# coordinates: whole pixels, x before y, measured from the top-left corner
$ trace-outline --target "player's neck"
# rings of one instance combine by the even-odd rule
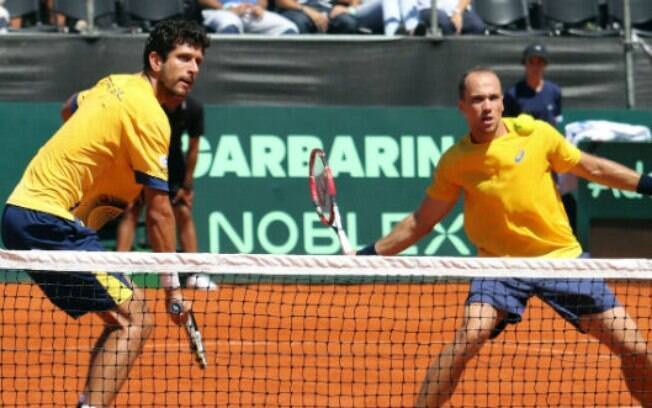
[[[544,81],[544,77],[541,75],[528,75],[526,79],[526,81],[529,87],[534,90],[534,91],[539,92],[543,89]]]
[[[175,110],[180,105],[184,98],[174,94],[164,87],[156,77],[150,73],[145,71],[141,74],[151,85],[155,96],[158,101],[166,110],[171,112]]]

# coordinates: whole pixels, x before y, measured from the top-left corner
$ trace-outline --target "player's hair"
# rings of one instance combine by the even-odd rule
[[[471,74],[483,72],[484,73],[490,73],[494,75],[499,78],[497,73],[491,68],[484,66],[476,66],[464,72],[460,77],[458,84],[458,96],[459,100],[463,100],[465,95],[466,87],[466,80]]]
[[[150,70],[149,55],[151,52],[155,52],[165,61],[172,50],[178,45],[187,44],[194,47],[201,48],[203,52],[210,45],[208,37],[204,29],[197,23],[192,20],[163,20],[155,26],[149,35],[143,53],[143,67],[146,72]]]

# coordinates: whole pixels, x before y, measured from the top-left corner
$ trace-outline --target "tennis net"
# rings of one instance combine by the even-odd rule
[[[46,407],[75,406],[83,388],[93,345],[104,327],[99,317],[88,315],[75,320],[54,307],[24,272],[29,271],[110,271],[131,273],[133,281],[145,289],[149,310],[155,314],[155,328],[115,402],[118,407],[195,407],[199,406],[264,407],[414,407],[425,373],[462,323],[470,277],[587,279],[604,278],[636,323],[644,339],[651,339],[652,287],[652,261],[640,259],[612,260],[603,259],[579,260],[512,259],[174,254],[0,250],[0,407]],[[468,363],[448,404],[453,407],[536,406],[637,406],[621,371],[621,360],[599,341],[579,332],[538,298],[531,298],[519,325],[509,325],[498,337],[487,342]],[[165,310],[164,291],[157,286],[160,272],[208,273],[218,290],[182,289],[186,298],[190,299],[205,347],[208,366],[203,370],[195,363],[185,332],[171,322]]]

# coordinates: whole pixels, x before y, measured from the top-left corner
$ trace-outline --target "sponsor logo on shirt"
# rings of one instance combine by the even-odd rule
[[[524,149],[521,149],[517,154],[514,159],[515,163],[517,163],[517,164],[521,162],[525,155],[525,153]]]

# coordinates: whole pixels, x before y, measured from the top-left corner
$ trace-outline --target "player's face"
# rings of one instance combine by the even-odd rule
[[[197,48],[187,44],[182,44],[176,46],[168,55],[167,59],[160,64],[159,82],[167,93],[174,97],[184,98],[188,95],[199,72],[199,68],[203,61],[203,52],[201,48]]]
[[[458,102],[458,107],[465,117],[470,131],[473,137],[475,142],[483,142],[491,140],[496,134],[500,126],[502,126],[503,100],[501,85],[499,80],[496,75],[490,72],[473,72],[466,79],[466,87],[464,98]]]
[[[537,56],[534,56],[529,58],[526,62],[525,67],[527,74],[530,75],[543,76],[546,65],[546,61],[542,58]]]

